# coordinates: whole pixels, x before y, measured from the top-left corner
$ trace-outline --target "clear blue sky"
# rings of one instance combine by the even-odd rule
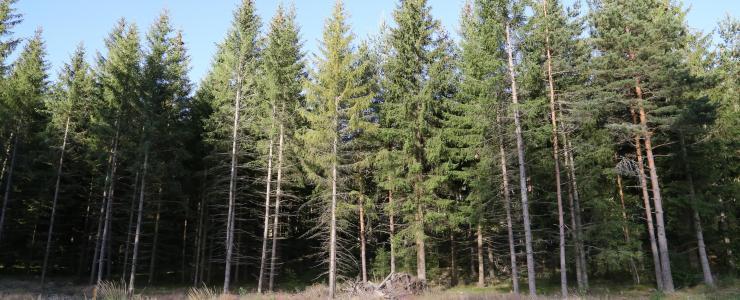
[[[241,0],[119,0],[20,0],[16,6],[25,19],[15,30],[15,36],[30,37],[36,28],[42,27],[53,79],[60,67],[66,62],[78,43],[83,42],[91,59],[96,51],[104,51],[103,40],[119,18],[124,17],[138,25],[143,34],[164,8],[168,9],[175,28],[184,30],[184,38],[191,57],[191,79],[197,84],[208,70],[216,43],[222,40],[232,19],[232,11]],[[360,39],[376,32],[382,19],[390,20],[392,11],[396,6],[397,0],[345,0],[354,34]],[[305,51],[311,54],[316,50],[325,19],[331,11],[334,0],[294,0]],[[709,33],[726,14],[737,16],[740,11],[740,0],[684,0],[685,7],[691,7],[688,16],[688,24],[693,28]],[[453,35],[458,32],[459,14],[465,0],[429,0],[433,13]],[[255,0],[264,25],[268,23],[280,1]],[[567,4],[574,0],[566,0]]]

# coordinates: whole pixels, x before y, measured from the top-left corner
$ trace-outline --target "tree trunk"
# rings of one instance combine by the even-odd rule
[[[4,196],[2,207],[2,211],[0,213],[0,240],[2,240],[2,231],[5,219],[6,212],[11,190],[12,184],[12,178],[13,172],[15,168],[15,164],[17,153],[18,140],[18,136],[16,134],[13,138],[13,144],[12,148],[13,148],[10,160],[11,161],[10,166],[8,170],[8,175],[6,181],[5,191]]]
[[[335,298],[336,276],[336,219],[337,197],[337,150],[338,138],[335,132],[332,150],[332,177],[331,181],[332,187],[331,209],[330,213],[331,217],[330,219],[329,260],[329,298]],[[335,130],[338,128],[338,122],[335,116],[334,121]],[[338,100],[335,98],[335,108],[338,104]]]
[[[268,161],[267,168],[267,173],[265,181],[266,182],[265,203],[265,210],[263,230],[263,237],[261,253],[259,276],[258,279],[257,293],[262,293],[262,289],[265,272],[267,253],[267,245],[269,229],[270,207],[272,173],[273,143],[273,138],[271,137],[269,141]],[[272,136],[272,128],[270,131]]]
[[[187,245],[187,232],[188,228],[189,206],[189,198],[186,198],[186,208],[185,217],[183,221],[182,243],[181,264],[181,283],[185,285],[186,267],[186,259],[187,251],[186,253]]]
[[[626,244],[631,246],[631,238],[629,232],[628,226],[629,222],[627,217],[623,187],[622,179],[621,175],[617,172],[617,178],[618,194],[620,201],[622,218],[624,223],[622,227],[625,240]],[[632,272],[633,281],[635,285],[639,285],[640,283],[639,273],[635,264],[634,260],[630,257],[629,261],[630,269],[631,274]],[[617,155],[615,152],[615,158]]]
[[[653,259],[657,289],[662,291],[664,288],[664,282],[660,257],[656,240],[653,222],[651,203],[650,201],[646,176],[644,170],[644,164],[642,154],[641,144],[639,135],[635,135],[635,147],[638,169],[638,176],[641,187],[643,201],[645,209],[646,220]],[[635,110],[631,108],[631,112],[633,123],[637,124],[637,118]]]
[[[480,287],[486,286],[485,285],[484,258],[483,249],[483,241],[482,228],[481,224],[477,224],[477,250],[478,272],[478,281],[477,285]]]
[[[555,175],[556,195],[558,211],[559,246],[561,285],[561,294],[563,298],[568,298],[567,281],[567,270],[566,266],[564,216],[561,187],[561,180],[559,162],[559,145],[557,128],[556,103],[552,66],[552,60],[549,39],[549,30],[545,25],[545,41],[547,73],[550,105],[549,104],[552,129],[553,157]],[[544,17],[547,18],[548,11],[547,0],[543,0],[543,7]]]
[[[279,207],[282,194],[282,173],[283,163],[284,141],[284,126],[281,122],[279,129],[278,162],[277,169],[276,193],[274,214],[273,223],[272,245],[271,252],[270,275],[268,289],[272,293],[274,285],[274,280],[276,273],[276,265],[277,261],[276,252],[279,227]]]
[[[14,140],[14,134],[11,132],[7,142],[5,144],[5,154],[3,160],[2,167],[0,167],[0,183],[3,182],[7,165],[7,163],[10,157],[11,151],[11,144]]]
[[[420,187],[416,186],[415,188],[416,192],[416,199],[417,203],[416,208],[415,220],[418,228],[415,231],[415,240],[417,256],[417,276],[420,281],[425,282],[426,280],[426,270],[425,247],[425,239],[423,213],[422,209],[423,209],[421,201]],[[416,185],[421,184],[421,179],[417,178]]]
[[[719,199],[720,206],[721,212],[720,210],[719,228],[722,234],[722,243],[725,249],[725,258],[730,274],[734,274],[736,268],[735,263],[733,257],[733,249],[730,237],[728,234],[730,232],[728,227],[727,212],[727,208],[725,207],[725,203],[721,197]]]
[[[388,192],[388,199],[389,203],[388,204],[390,208],[389,217],[389,222],[390,244],[390,272],[391,274],[395,273],[395,244],[394,240],[395,236],[395,229],[393,201],[393,194],[390,189]]]
[[[107,202],[108,187],[110,174],[110,170],[106,170],[106,177],[104,182],[103,191],[103,199],[100,204],[97,226],[98,224],[97,229],[95,237],[94,253],[91,265],[89,283],[91,285],[93,284],[95,277],[97,273],[97,267],[98,259],[100,252],[100,247],[102,243],[101,237],[102,233],[106,202]],[[109,156],[108,164],[108,168],[110,168],[110,158]]]
[[[646,114],[643,103],[643,97],[639,78],[636,78],[636,83],[635,87],[638,103],[640,122],[643,131],[645,147],[653,195],[653,200],[655,208],[656,224],[658,246],[660,257],[664,289],[665,292],[670,293],[674,292],[674,286],[672,277],[669,257],[667,237],[666,238],[664,215],[662,204],[662,200],[657,170],[652,149],[651,134],[648,128],[647,114]]]
[[[113,148],[111,154],[111,159],[110,182],[108,188],[108,193],[107,198],[105,201],[105,211],[104,224],[101,238],[100,253],[98,259],[98,266],[96,286],[96,291],[103,278],[104,263],[106,256],[105,250],[109,242],[109,238],[111,229],[111,215],[112,205],[115,189],[117,162],[119,135],[119,124],[116,120],[116,131]]]
[[[159,189],[157,205],[155,213],[155,223],[153,240],[152,245],[152,249],[150,259],[149,269],[148,280],[147,284],[151,286],[153,281],[155,266],[157,255],[157,249],[159,233],[160,218],[161,206],[161,192],[162,188],[160,187]]]
[[[49,254],[50,253],[55,215],[59,191],[63,165],[64,155],[66,147],[69,129],[70,117],[68,116],[65,123],[65,129],[64,133],[62,146],[61,146],[59,162],[56,175],[55,188],[53,196],[52,205],[52,209],[50,217],[49,226],[47,237],[46,248],[42,267],[41,282],[42,289],[45,283]]]
[[[487,256],[489,265],[488,269],[489,273],[489,279],[492,285],[496,282],[495,267],[494,256],[493,251],[492,242],[489,241],[486,248],[487,248]]]
[[[139,192],[139,196],[136,227],[134,237],[134,242],[132,251],[131,268],[130,272],[127,293],[130,298],[133,294],[135,283],[136,269],[140,239],[143,213],[143,207],[146,189],[146,177],[148,165],[148,145],[145,151],[141,181]]]
[[[364,284],[367,282],[366,249],[365,223],[364,214],[365,216],[364,207],[364,202],[361,200],[359,204],[359,211],[360,233],[360,252],[362,280]]]
[[[698,202],[696,195],[693,178],[692,171],[689,164],[685,141],[684,133],[681,130],[680,135],[680,143],[685,170],[685,174],[688,184],[693,216],[693,223],[697,240],[697,244],[699,259],[701,264],[704,282],[708,286],[713,287],[715,286],[710,267],[703,235],[701,220],[698,210]]]
[[[500,114],[497,114],[496,119],[500,134],[499,135],[499,146],[502,183],[502,191],[504,202],[506,216],[508,240],[510,258],[512,287],[513,292],[517,294],[519,293],[519,285],[518,270],[512,220],[510,195],[508,178],[506,154],[504,145],[503,130],[503,126],[501,126]]]
[[[129,251],[130,251],[130,246],[132,235],[133,220],[137,195],[139,176],[138,170],[135,175],[133,190],[133,195],[129,213],[129,220],[127,228],[127,235],[125,248],[124,255],[124,262],[122,266],[123,269],[122,272],[121,282],[125,282],[127,271]]]
[[[511,40],[509,24],[507,22],[505,30],[506,32],[506,37],[508,60],[508,66],[511,83],[512,102],[514,107],[514,114],[515,130],[519,168],[519,181],[522,206],[523,222],[525,234],[526,260],[527,258],[528,281],[529,293],[531,297],[536,296],[535,266],[534,255],[532,245],[532,235],[530,223],[527,183],[525,149],[523,138],[522,129],[520,122],[520,115],[517,90],[516,79],[513,60],[513,48]]]
[[[239,74],[236,81],[236,92],[234,108],[234,112],[232,132],[231,159],[230,172],[229,191],[226,236],[225,249],[226,247],[225,267],[223,291],[224,295],[229,293],[229,287],[231,276],[231,268],[233,248],[234,222],[235,199],[236,195],[237,163],[238,163],[237,154],[237,147],[239,127],[241,100],[241,86],[242,80]],[[241,65],[241,59],[238,64]]]
[[[457,286],[458,282],[456,256],[455,242],[454,238],[454,234],[451,230],[450,235],[450,286],[452,287]]]

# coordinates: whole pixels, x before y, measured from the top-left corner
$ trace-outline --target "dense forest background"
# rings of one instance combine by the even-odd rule
[[[391,21],[369,40],[356,39],[341,0],[326,23],[319,53],[305,54],[293,9],[281,6],[272,20],[259,20],[251,0],[246,0],[234,11],[232,25],[218,49],[208,75],[197,85],[188,79],[190,57],[180,31],[174,29],[165,11],[145,32],[121,18],[105,40],[106,49],[90,62],[82,45],[59,71],[48,68],[42,30],[30,38],[14,36],[13,27],[23,21],[12,0],[0,0],[0,142],[2,210],[0,214],[0,273],[4,276],[25,276],[44,284],[63,278],[90,285],[107,281],[125,281],[130,294],[145,285],[221,285],[225,293],[244,287],[260,292],[289,289],[314,282],[326,282],[333,297],[336,281],[380,281],[390,273],[407,272],[430,285],[511,283],[511,291],[536,294],[538,284],[558,285],[559,293],[586,292],[594,281],[647,284],[666,292],[736,275],[739,245],[737,196],[740,192],[740,22],[730,15],[710,34],[689,30],[681,3],[655,0],[592,0],[566,8],[557,0],[469,0],[461,13],[461,40],[456,43],[433,16],[425,0],[399,0]]]

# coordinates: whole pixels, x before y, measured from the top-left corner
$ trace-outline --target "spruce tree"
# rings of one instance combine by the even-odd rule
[[[366,115],[372,103],[372,82],[364,82],[363,72],[369,68],[367,58],[360,55],[353,42],[353,36],[346,21],[347,14],[341,1],[337,1],[331,17],[326,21],[321,48],[322,55],[317,58],[316,67],[307,86],[307,99],[303,115],[307,121],[307,129],[300,135],[304,152],[302,161],[310,179],[316,183],[316,195],[323,213],[320,219],[320,228],[328,228],[328,238],[329,294],[332,299],[335,295],[338,259],[338,249],[345,248],[339,245],[338,234],[347,229],[338,229],[337,218],[347,218],[346,213],[340,210],[348,206],[347,200],[351,197],[366,197],[359,190],[352,191],[351,180],[355,172],[361,172],[355,167],[364,161],[363,154],[357,152],[354,145],[361,145],[366,136],[376,127]],[[364,239],[363,232],[359,238]],[[365,218],[361,213],[360,218]],[[364,268],[364,257],[362,263]]]

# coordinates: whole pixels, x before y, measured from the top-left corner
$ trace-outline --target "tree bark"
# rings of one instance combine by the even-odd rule
[[[697,244],[699,259],[701,264],[704,282],[708,286],[713,287],[715,286],[710,267],[703,235],[701,220],[697,207],[698,203],[693,179],[692,170],[689,164],[684,134],[681,130],[680,135],[680,143],[685,170],[685,174],[689,189],[689,194],[691,201],[694,228],[697,240]]]
[[[491,244],[490,240],[486,247],[487,249],[487,256],[489,265],[488,269],[489,273],[489,279],[492,285],[498,280],[496,280],[495,269],[495,264],[494,259],[493,248]]]
[[[451,230],[450,235],[450,286],[455,287],[453,286],[457,286],[458,282],[457,270],[456,255],[455,242],[454,238],[454,234]]]
[[[0,183],[3,182],[7,165],[7,163],[11,155],[11,147],[12,143],[14,140],[14,135],[11,131],[11,133],[6,143],[4,148],[5,150],[5,154],[3,160],[2,166],[0,169]]]
[[[484,263],[483,244],[482,225],[479,223],[477,226],[477,251],[478,273],[478,281],[477,286],[481,287],[485,286],[485,278]]]
[[[65,128],[63,138],[62,146],[61,146],[59,162],[56,175],[55,186],[52,203],[52,207],[49,224],[49,230],[48,228],[46,247],[44,258],[42,266],[41,283],[42,289],[45,283],[46,274],[48,263],[49,254],[51,249],[51,245],[53,232],[53,228],[59,191],[63,165],[64,157],[67,141],[70,121],[70,117],[68,116],[65,123]]]
[[[511,203],[509,187],[508,176],[506,153],[505,151],[503,133],[503,126],[501,126],[500,114],[497,114],[496,119],[500,134],[499,135],[499,145],[502,185],[502,191],[504,202],[506,217],[508,241],[510,258],[512,287],[513,292],[517,294],[519,293],[519,285],[518,270],[512,220],[511,207]]]
[[[555,176],[556,196],[558,211],[559,244],[561,287],[561,294],[563,298],[568,298],[567,281],[567,270],[566,266],[564,216],[561,187],[561,181],[559,161],[559,145],[557,128],[556,103],[552,66],[552,60],[549,39],[549,30],[545,25],[545,38],[546,60],[548,83],[550,104],[549,104],[552,129],[553,157]],[[545,19],[547,19],[548,11],[547,0],[543,0],[543,10]]]
[[[129,212],[129,220],[127,228],[127,235],[124,256],[124,262],[122,266],[123,269],[122,272],[121,282],[125,282],[127,271],[129,251],[130,251],[130,246],[132,235],[131,231],[133,226],[133,222],[135,207],[137,196],[138,185],[139,177],[139,172],[137,171],[135,175],[133,195],[131,204]]]
[[[276,252],[279,227],[279,207],[282,194],[282,173],[283,163],[284,141],[284,126],[281,122],[279,129],[278,162],[277,169],[276,193],[274,214],[273,221],[272,247],[271,250],[270,276],[269,280],[268,289],[272,293],[274,285],[274,280],[276,273],[276,265],[277,261]]]
[[[622,227],[625,240],[626,244],[631,245],[631,238],[629,232],[628,226],[629,222],[627,217],[623,187],[622,176],[617,172],[617,178],[618,194],[620,201],[622,218],[624,223]],[[630,256],[629,263],[630,267],[630,271],[632,274],[634,284],[638,285],[640,282],[639,273],[635,264],[634,260]],[[615,152],[615,158],[618,156]]]
[[[581,267],[577,270],[581,275],[581,281],[578,288],[583,291],[589,289],[588,271],[586,259],[586,253],[583,242],[583,229],[580,204],[580,198],[578,190],[577,177],[575,171],[575,163],[573,153],[573,147],[570,140],[564,135],[566,137],[563,142],[567,144],[565,153],[569,168],[571,186],[573,197],[573,216],[575,220],[575,224],[576,238],[575,242],[577,250],[577,258]]]
[[[332,147],[332,173],[331,184],[332,192],[330,212],[330,226],[329,249],[329,298],[335,298],[336,278],[336,219],[337,197],[337,166],[338,154],[337,150],[338,140],[338,133],[336,132],[339,128],[337,113],[339,97],[335,97],[334,104],[335,109],[333,122],[334,132]]]
[[[638,103],[640,122],[643,133],[646,153],[653,195],[653,200],[655,208],[656,224],[658,246],[660,257],[664,291],[670,293],[675,291],[671,271],[669,256],[667,237],[666,238],[664,215],[662,204],[662,198],[659,183],[659,179],[652,149],[652,145],[651,138],[652,134],[648,127],[647,115],[643,103],[643,97],[639,78],[635,78],[635,89]]]
[[[237,163],[238,163],[237,154],[237,148],[241,102],[242,76],[239,74],[236,81],[236,93],[235,98],[233,123],[232,132],[231,159],[229,189],[228,208],[225,249],[226,247],[225,267],[223,291],[224,295],[229,293],[229,286],[231,278],[231,269],[233,248],[234,222],[235,199],[236,195]],[[241,66],[241,58],[238,65]]]
[[[390,189],[388,192],[388,198],[389,202],[388,204],[390,208],[389,215],[389,222],[390,244],[390,272],[391,274],[395,273],[395,244],[394,240],[395,234],[394,210],[393,205],[394,205],[393,200],[393,194]]]
[[[131,268],[130,272],[127,293],[130,298],[133,294],[135,283],[136,269],[140,239],[143,214],[143,207],[146,189],[146,177],[148,165],[148,158],[149,150],[148,152],[148,145],[145,151],[140,187],[139,190],[139,196],[136,227],[134,237],[134,242],[132,251]]]
[[[152,244],[152,249],[150,259],[149,269],[148,280],[147,284],[151,286],[153,281],[155,266],[157,255],[157,251],[159,232],[160,219],[161,207],[161,186],[159,189],[159,194],[157,203],[157,207],[155,213],[155,223],[153,239]]]
[[[525,234],[525,244],[527,264],[529,293],[531,297],[536,296],[536,280],[534,255],[532,245],[532,235],[530,223],[527,183],[525,152],[525,148],[523,139],[522,128],[520,122],[520,114],[515,73],[513,59],[513,48],[510,35],[510,28],[508,22],[505,29],[506,33],[506,37],[508,60],[508,66],[511,83],[512,102],[514,107],[514,114],[515,130],[519,168],[519,181],[522,206],[523,222]]]
[[[364,202],[361,200],[359,204],[359,212],[360,234],[360,252],[362,280],[365,284],[367,282],[366,247],[365,216],[364,206]]]
[[[263,230],[263,237],[261,253],[259,276],[258,279],[257,294],[262,293],[262,289],[266,266],[267,250],[267,245],[269,229],[270,207],[272,172],[273,148],[272,125],[271,125],[268,156],[267,173],[265,181],[266,185],[265,200],[265,210]],[[273,120],[274,118],[274,112],[273,114]]]
[[[640,136],[639,134],[634,137],[635,143],[635,147],[638,169],[638,177],[640,182],[647,224],[653,259],[656,282],[657,289],[662,291],[664,288],[664,283],[661,262],[655,235],[655,231],[653,222],[652,211],[646,176],[644,170],[644,165],[641,146]],[[637,118],[635,110],[631,108],[631,112],[633,123],[637,124]]]
[[[117,162],[118,148],[120,128],[119,126],[120,122],[116,121],[116,131],[113,148],[111,154],[111,159],[110,182],[108,188],[108,193],[107,198],[105,201],[105,211],[104,224],[101,238],[100,253],[98,259],[98,266],[96,286],[96,290],[102,281],[103,277],[104,264],[106,256],[105,250],[109,242],[109,238],[111,229],[111,215],[112,205],[115,189]]]
[[[8,170],[8,174],[5,184],[6,182],[5,190],[2,207],[2,211],[0,213],[0,240],[2,240],[2,232],[6,213],[10,195],[12,183],[12,178],[13,172],[15,168],[15,164],[17,156],[18,137],[16,134],[13,138],[13,144],[12,148],[13,148],[10,160],[11,161],[10,166]]]

